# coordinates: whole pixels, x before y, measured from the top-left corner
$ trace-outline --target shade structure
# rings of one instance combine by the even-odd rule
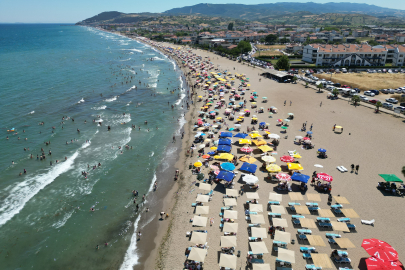
[[[386,262],[389,261],[394,261],[398,260],[398,253],[392,246],[385,242],[378,239],[370,238],[372,239],[364,239],[361,246],[365,249],[368,254],[378,259],[382,260]]]
[[[319,209],[318,212],[319,216],[322,217],[328,218],[332,217],[336,217],[335,216],[330,209]]]
[[[326,151],[326,149],[321,148],[317,150],[319,151],[317,152],[320,152],[325,153]]]
[[[374,257],[371,257],[365,260],[366,261],[367,269],[370,270],[403,270],[402,264],[398,261],[385,261],[378,259]]]
[[[281,202],[282,200],[282,194],[278,194],[273,192],[269,192],[269,200],[273,201],[277,201]]]
[[[322,269],[327,268],[333,268],[332,265],[332,263],[328,255],[327,254],[323,254],[311,253],[311,257],[313,261],[313,264],[317,267],[322,267]]]
[[[236,199],[234,198],[225,198],[224,201],[224,205],[227,206],[236,206],[237,204]]]
[[[253,157],[248,155],[246,155],[242,157],[241,156],[240,161],[249,163],[251,164],[257,161],[258,160]]]
[[[237,190],[233,189],[226,189],[226,195],[232,197],[237,197],[239,195]]]
[[[333,181],[333,177],[325,173],[317,173],[317,178],[321,180],[329,182]]]
[[[263,145],[258,147],[261,151],[266,152],[273,151],[273,147],[272,149],[271,147],[267,145]]]
[[[250,147],[242,147],[240,150],[240,151],[245,153],[249,153],[253,152],[253,149]]]
[[[224,213],[224,218],[235,219],[237,219],[238,216],[238,212],[236,211],[229,210],[225,210]]]
[[[208,191],[212,190],[212,186],[210,184],[200,183],[199,185],[199,189],[205,190]]]
[[[291,176],[289,174],[285,173],[278,173],[276,176],[277,179],[287,181],[291,180]]]
[[[223,232],[236,233],[237,233],[238,229],[238,223],[232,223],[226,222],[228,223],[224,223],[223,230]]]
[[[261,212],[259,213],[263,212],[263,205],[261,204],[251,204],[253,203],[249,204],[249,211],[254,212]]]
[[[271,134],[268,136],[268,137],[272,139],[280,139],[280,136],[277,134],[273,134],[275,133]]]
[[[192,247],[188,257],[187,260],[191,260],[196,261],[203,263],[205,259],[207,253],[207,249],[203,249],[194,247]]]
[[[244,162],[240,168],[239,170],[244,171],[251,173],[255,173],[257,168],[257,165],[248,163],[249,162]]]
[[[273,213],[286,214],[286,212],[284,206],[278,205],[271,205],[271,209]]]
[[[359,215],[353,210],[355,209],[341,209],[342,213],[346,216],[344,217],[353,218],[359,218]]]
[[[307,183],[310,178],[310,176],[304,174],[298,173],[295,172],[291,177],[291,180],[300,182],[305,183]]]
[[[276,159],[272,156],[262,156],[261,159],[266,162],[273,163],[271,162],[276,162]]]
[[[278,254],[277,259],[291,263],[295,263],[295,252],[293,251],[281,248],[279,249],[278,250]]]
[[[245,138],[249,135],[247,134],[241,133],[238,133],[232,137],[243,138],[244,139]]]
[[[254,192],[247,192],[245,193],[247,198],[248,199],[259,199],[259,194]]]
[[[220,135],[220,137],[232,137],[232,133],[230,132],[221,132]]]
[[[317,246],[326,246],[326,245],[323,240],[321,236],[319,235],[308,235],[306,236],[308,240],[310,245]]]
[[[284,162],[294,162],[295,161],[293,157],[285,155],[285,156],[280,157],[280,160]]]
[[[226,145],[230,146],[232,143],[232,141],[230,139],[226,138],[220,138],[218,141],[218,145]]]
[[[224,153],[220,153],[219,155],[215,155],[214,158],[217,159],[222,159],[232,161],[234,157],[232,154]]]
[[[321,201],[320,195],[315,193],[308,193],[306,194],[309,201]]]
[[[351,239],[345,238],[334,238],[335,242],[339,245],[340,248],[355,248],[354,244],[349,240]]]
[[[262,135],[255,133],[253,133],[248,135],[252,138],[262,137]]]
[[[301,164],[295,163],[287,163],[287,166],[289,170],[296,170],[300,171],[298,170],[302,170],[304,169]]]
[[[252,263],[253,269],[251,270],[271,270],[270,265],[271,264],[258,264],[254,263],[253,265]]]
[[[333,196],[334,200],[335,198],[336,203],[343,204],[350,204],[348,200],[344,197],[337,196]]]
[[[207,219],[207,217],[195,216],[194,216],[192,225],[194,226],[205,227],[206,227],[208,217]]]
[[[310,213],[307,206],[301,205],[295,205],[294,207],[297,214],[307,215],[311,214]]]
[[[330,223],[331,223],[334,230],[339,231],[346,232],[350,232],[349,228],[348,228],[346,223],[344,222],[331,221]]]
[[[271,173],[273,173],[280,172],[281,171],[281,167],[275,164],[271,164],[267,166],[266,165],[266,170]]]
[[[217,174],[217,179],[219,179],[223,180],[227,182],[231,182],[233,179],[235,175],[234,174],[234,173],[227,171],[220,171],[218,175]]]
[[[242,145],[247,144],[251,144],[251,140],[247,139],[239,139],[239,144]]]
[[[291,200],[295,201],[300,200],[304,200],[303,196],[302,195],[302,194],[294,192],[289,192],[290,201]]]
[[[206,241],[208,233],[207,235],[207,233],[197,232],[193,232],[191,237],[190,242],[196,244],[204,244],[208,241]]]
[[[217,150],[219,152],[225,152],[229,153],[231,150],[231,146],[227,145],[218,145]]]
[[[317,227],[314,220],[309,218],[302,218],[304,219],[300,219],[300,223],[302,228],[315,228]]]
[[[196,202],[207,202],[209,201],[209,197],[210,196],[206,195],[199,194],[198,196],[197,194]]]
[[[221,247],[236,247],[237,243],[236,238],[236,236],[221,236]]]
[[[262,215],[251,215],[250,217],[252,225],[253,224],[265,224],[264,216]]]
[[[268,233],[267,232],[266,228],[262,228],[252,227],[251,230],[251,236],[254,237],[263,238],[267,238]]]
[[[197,168],[202,166],[202,162],[200,161],[198,161],[193,164],[195,168],[196,166]]]
[[[199,215],[203,214],[204,215],[209,214],[209,206],[197,206],[195,212],[195,214]]]
[[[401,182],[401,183],[403,182],[400,178],[393,174],[379,174],[379,176],[380,176],[387,182]]]
[[[224,163],[223,163],[220,165],[222,169],[227,171],[231,171],[235,170],[235,165],[232,163],[226,162]]]
[[[287,232],[284,232],[277,230],[276,229],[274,237],[274,241],[279,241],[283,242],[288,243],[291,241],[291,234]]]
[[[273,226],[278,227],[282,227],[287,228],[288,226],[287,220],[282,218],[273,218],[272,220]]]
[[[249,175],[245,174],[246,175],[242,175],[242,182],[243,180],[246,184],[251,185],[258,183],[259,181],[258,177],[257,177],[253,175]]]
[[[253,140],[252,142],[257,146],[265,145],[268,143],[266,141],[261,139],[262,140]]]
[[[264,242],[249,242],[250,248],[253,254],[268,253],[270,253],[269,252]]]

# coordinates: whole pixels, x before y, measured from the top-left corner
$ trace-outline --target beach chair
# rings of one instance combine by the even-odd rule
[[[339,214],[339,215],[343,214],[341,210],[338,208],[332,208],[332,210],[335,214]]]
[[[257,239],[257,237],[249,237],[248,240],[249,238],[249,242],[255,242]]]
[[[361,223],[364,224],[374,226],[374,224],[375,220],[373,219],[371,220],[361,220]]]
[[[339,258],[340,259],[334,257],[333,260],[334,258],[334,262],[339,263],[345,263],[350,264],[351,262],[350,258],[343,257]]]
[[[310,202],[308,202],[307,201],[306,206],[310,206],[315,207],[313,206],[318,206],[318,203]]]
[[[280,205],[280,202],[276,201],[268,201],[268,204],[271,205]]]
[[[287,261],[281,260],[277,258],[276,259],[276,263],[278,263],[282,266],[291,266],[291,263]]]
[[[312,234],[312,231],[308,229],[299,229],[297,230],[298,234]]]
[[[222,222],[219,226],[220,229],[222,229],[224,225]]]
[[[339,234],[330,233],[326,233],[326,238],[331,238],[329,239],[337,238],[341,238],[341,235]]]
[[[342,166],[337,166],[336,168],[341,172],[344,173],[342,172],[346,172],[345,171]]]
[[[292,221],[294,225],[300,225],[300,220],[298,219],[293,219]]]
[[[320,270],[323,268],[321,267],[316,266],[313,264],[306,264],[305,269],[308,270]]]
[[[317,216],[317,221],[320,222],[330,222],[330,218],[318,217]]]
[[[298,205],[302,205],[299,203],[293,202],[289,202],[288,205],[291,206]]]
[[[343,166],[339,166],[345,171],[343,172],[347,172],[348,170]]]
[[[248,221],[250,221],[251,220],[249,216],[245,216],[245,220]]]
[[[292,215],[292,219],[298,219],[305,218],[305,216],[299,215]]]
[[[304,234],[300,234],[298,235],[299,239],[300,240],[308,240],[306,235]]]
[[[296,212],[295,207],[296,206],[292,205],[290,206],[289,207],[289,208],[291,212]]]
[[[249,215],[257,215],[259,213],[255,212],[251,212],[250,210]]]
[[[343,208],[343,205],[339,204],[333,204],[335,205],[331,205],[332,210],[334,208]]]
[[[320,222],[317,224],[321,227],[326,228],[332,228],[332,224],[330,223],[324,222]]]
[[[251,263],[254,264],[252,263],[259,264],[263,264],[264,262],[264,260],[263,259],[253,258],[251,260],[250,258],[250,263]]]
[[[338,222],[342,222],[349,223],[350,222],[350,218],[341,218],[337,219]]]
[[[300,247],[300,251],[304,253],[312,253],[316,251],[316,248],[314,247]]]
[[[332,238],[328,238],[328,242],[331,244],[337,244],[335,240]]]
[[[248,227],[260,227],[260,224],[248,224]]]
[[[221,207],[221,211],[227,210],[231,210],[234,208],[231,206],[227,207]]]
[[[286,242],[278,241],[273,241],[273,249],[274,251],[278,251],[278,248],[282,248],[287,249],[287,244]]]
[[[253,253],[252,251],[248,251],[247,254],[250,255],[263,256],[263,253]]]
[[[212,196],[214,192],[212,189],[209,193],[203,194],[205,195]]]
[[[347,251],[337,250],[339,256],[342,257],[348,257],[348,252]]]
[[[302,255],[304,259],[312,259],[311,254],[312,253],[303,253]]]
[[[224,236],[235,236],[238,234],[236,233],[224,232]]]
[[[279,213],[268,212],[268,216],[270,216],[272,218],[281,218],[281,214]]]
[[[353,270],[353,269],[346,267],[339,267],[339,270]]]
[[[347,223],[347,228],[348,226],[349,230],[356,230],[356,226],[353,224]]]
[[[311,212],[315,212],[319,210],[319,207],[315,206],[316,207],[308,207],[308,210]]]

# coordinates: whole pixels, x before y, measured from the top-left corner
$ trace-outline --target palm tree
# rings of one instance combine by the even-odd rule
[[[358,95],[354,95],[356,96],[353,96],[351,100],[352,100],[353,103],[354,101],[354,105],[357,106],[357,105],[360,101],[360,97]]]
[[[332,94],[336,96],[337,97],[339,93],[338,89],[334,88],[332,91]]]
[[[325,88],[322,86],[324,85],[320,83],[320,84],[317,85],[318,91],[319,92],[321,92],[321,89]]]
[[[376,112],[378,113],[379,112],[379,108],[383,105],[382,104],[379,100],[378,103],[377,101],[375,105],[376,107]]]

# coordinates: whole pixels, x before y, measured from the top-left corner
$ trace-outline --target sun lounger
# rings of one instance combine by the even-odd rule
[[[251,260],[250,258],[250,263],[251,263],[254,264],[252,263],[263,264],[264,262],[264,260],[263,259],[253,258]]]
[[[339,166],[346,172],[349,171],[343,166]]]
[[[375,219],[374,221],[374,219],[372,220],[361,220],[361,223],[364,224],[374,226]]]
[[[291,206],[298,205],[302,205],[299,203],[293,202],[289,202],[288,205]]]
[[[356,228],[357,227],[353,224],[348,223],[347,226],[349,229],[350,230],[355,230]]]
[[[258,213],[257,212],[253,212],[249,211],[249,215],[257,215]]]
[[[271,205],[280,205],[280,202],[276,201],[268,201],[268,204]]]
[[[312,234],[312,231],[308,229],[299,229],[297,230],[298,234]]]
[[[218,226],[222,229],[224,225],[223,223],[222,223]]]
[[[314,252],[316,251],[315,247],[300,247],[300,251],[304,253],[309,253]]]
[[[348,252],[347,251],[337,250],[339,256],[342,257],[348,257]]]
[[[344,222],[349,223],[350,222],[350,218],[340,218],[336,220],[339,222]]]
[[[318,203],[311,202],[307,202],[306,205],[307,206],[318,206]]]
[[[312,259],[311,254],[309,253],[303,253],[302,255],[304,259]]]
[[[330,222],[330,218],[318,217],[317,216],[317,221],[320,222]]]
[[[224,236],[235,236],[238,234],[236,233],[224,232]]]
[[[279,213],[268,212],[268,216],[272,216],[270,217],[275,218],[273,217],[277,218],[277,217],[281,218],[281,214]]]
[[[317,224],[321,227],[326,228],[332,228],[332,224],[330,223],[324,222],[320,222]]]
[[[337,166],[337,168],[341,173],[342,171],[342,173],[346,171],[340,166]]]
[[[203,194],[205,195],[212,196],[214,192],[212,189],[209,193]]]
[[[339,204],[333,204],[335,205],[331,205],[331,207],[332,209],[337,208],[343,208],[343,205]]]
[[[290,266],[292,264],[290,262],[284,261],[277,258],[276,259],[276,263],[279,263],[281,265],[286,265]]]
[[[221,211],[227,210],[231,210],[234,208],[231,206],[227,207],[221,207]]]
[[[337,208],[332,208],[332,211],[336,214],[343,214],[341,210]]]
[[[338,259],[334,257],[335,258],[333,258],[336,263],[346,263],[350,264],[351,262],[350,258],[348,258],[342,257]]]
[[[300,240],[308,240],[306,235],[304,234],[300,234],[298,235],[299,239]]]
[[[254,203],[253,202],[249,200],[245,202],[247,203],[246,204]],[[259,202],[260,201],[256,200],[256,204],[259,204]]]
[[[257,237],[250,237],[248,238],[250,243],[251,242],[258,240],[257,239]]]
[[[315,206],[316,207],[308,207],[308,209],[310,212],[314,212],[319,210],[319,207]]]
[[[305,216],[299,215],[292,215],[292,219],[296,219],[305,218]]]
[[[313,264],[307,264],[305,267],[306,270],[322,270],[322,267],[318,267]]]
[[[336,238],[341,238],[341,235],[339,234],[330,233],[326,233],[326,237],[331,239]]]
[[[328,242],[331,244],[337,244],[335,240],[332,238],[328,238]]]
[[[339,270],[353,270],[353,269],[346,267],[339,267]]]
[[[293,219],[292,221],[294,225],[300,225],[301,224],[299,219]]]
[[[260,227],[260,224],[256,223],[258,224],[248,224],[248,227]]]
[[[250,255],[255,255],[258,256],[256,255],[263,256],[263,253],[253,253],[252,251],[248,251],[247,254]]]
[[[295,207],[293,205],[289,207],[290,211],[295,212],[296,212]]]
[[[287,249],[287,244],[286,242],[278,241],[273,241],[273,247],[274,251],[278,251],[278,248],[282,248]]]

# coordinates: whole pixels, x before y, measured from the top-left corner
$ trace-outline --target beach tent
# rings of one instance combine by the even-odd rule
[[[233,142],[229,139],[225,138],[226,139],[221,138],[220,140],[219,138],[218,145],[226,145],[230,146],[232,143]]]
[[[221,236],[221,247],[235,247],[237,245],[236,242],[236,236]]]
[[[249,242],[250,248],[253,254],[269,253],[269,252],[264,242]]]
[[[218,145],[217,150],[219,152],[225,152],[229,153],[231,150],[231,146],[227,145]]]
[[[249,162],[244,162],[241,167],[240,170],[242,171],[246,171],[250,173],[255,173],[257,168],[257,165],[248,163]]]
[[[263,238],[267,238],[268,233],[267,232],[266,228],[262,228],[252,227],[251,230],[251,236],[254,237]]]
[[[237,257],[233,255],[226,255],[228,254],[221,253],[219,265],[220,267],[224,267],[228,269],[236,269],[237,261]]]
[[[203,244],[203,246],[206,242],[206,239],[208,234],[206,233],[197,232],[193,232],[192,235],[190,242],[196,244]]]
[[[403,183],[403,181],[395,175],[393,174],[379,174],[379,176],[383,178],[386,182],[399,182]]]
[[[306,183],[307,183],[310,178],[310,176],[299,173],[297,173],[295,172],[291,177],[292,180],[295,181]]]
[[[195,216],[194,215],[192,226],[206,227],[207,222],[208,218],[207,217]]]
[[[238,223],[232,223],[226,222],[228,223],[224,223],[223,232],[236,233],[237,233],[238,229]]]
[[[197,261],[203,263],[205,259],[207,253],[207,249],[204,249],[192,247],[189,255],[187,259]]]
[[[246,174],[242,175],[242,182],[243,180],[246,184],[251,185],[255,184],[260,181],[259,180],[258,177],[257,177],[253,175],[249,175]]]
[[[246,155],[242,157],[241,156],[240,161],[249,163],[251,164],[257,161],[255,158],[248,155]]]
[[[218,175],[217,174],[217,179],[226,180],[224,181],[230,182],[232,181],[235,175],[234,174],[234,173],[227,171],[220,171]]]
[[[230,132],[221,132],[220,135],[220,137],[232,137],[232,133]]]
[[[233,136],[234,137],[243,138],[243,139],[247,137],[248,135],[249,134],[239,133]]]
[[[291,263],[295,263],[295,252],[293,251],[282,248],[281,248],[279,249],[278,250],[278,254],[277,259],[283,261],[285,261]]]

